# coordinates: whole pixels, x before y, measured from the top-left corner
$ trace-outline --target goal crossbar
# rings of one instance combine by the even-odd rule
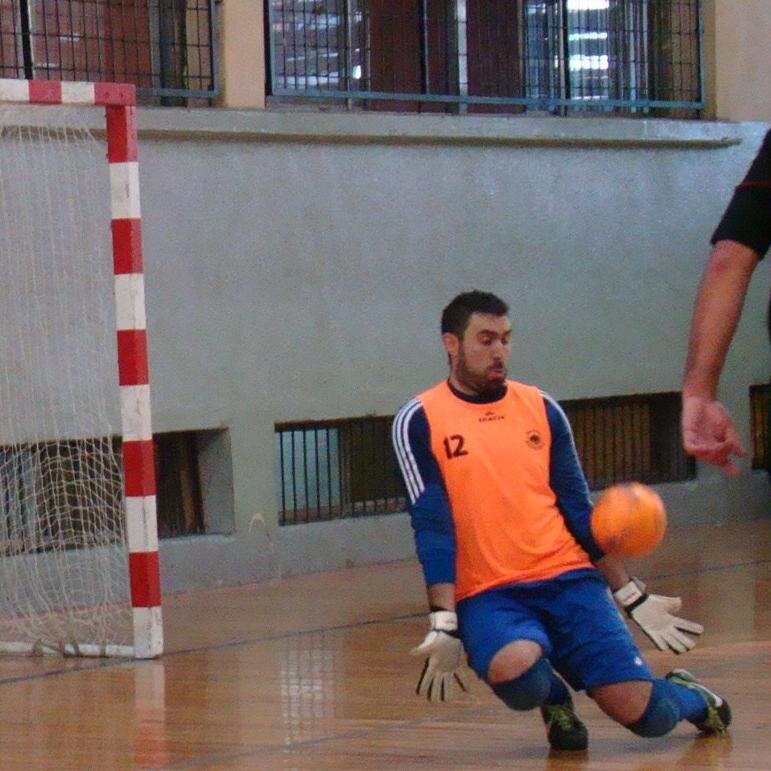
[[[65,655],[111,655],[155,658],[163,652],[163,639],[156,511],[156,487],[150,403],[138,168],[135,87],[129,84],[69,82],[0,79],[0,109],[6,104],[98,106],[104,108],[109,178],[115,306],[122,441],[122,466],[126,539],[128,550],[128,571],[133,629],[133,647],[117,645],[64,644],[56,651],[38,643],[0,643],[0,651],[36,653],[54,652]]]

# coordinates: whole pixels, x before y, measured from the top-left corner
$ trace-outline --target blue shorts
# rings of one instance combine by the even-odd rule
[[[537,642],[556,671],[560,673],[574,690],[590,689],[602,685],[635,680],[649,681],[654,679],[612,597],[606,582],[597,570],[585,569],[566,573],[553,579],[492,589],[460,601],[457,608],[459,631],[469,658],[469,666],[485,681],[490,663],[497,652],[508,643],[517,640],[531,640]]]

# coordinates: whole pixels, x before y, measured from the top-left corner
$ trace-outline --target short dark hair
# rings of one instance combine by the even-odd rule
[[[496,316],[505,316],[508,312],[508,305],[494,294],[475,290],[458,294],[444,309],[441,318],[441,334],[451,333],[462,339],[471,317],[472,313],[478,313]]]

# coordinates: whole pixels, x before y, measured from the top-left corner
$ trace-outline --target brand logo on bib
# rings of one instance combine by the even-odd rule
[[[495,413],[494,411],[488,410],[479,418],[479,422],[488,422],[504,420],[506,416]]]

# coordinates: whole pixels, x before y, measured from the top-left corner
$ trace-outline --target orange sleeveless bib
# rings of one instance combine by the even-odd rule
[[[547,579],[569,570],[592,566],[588,556],[568,531],[549,481],[551,435],[543,397],[537,388],[507,380],[507,392],[503,399],[491,404],[473,404],[457,398],[445,381],[419,395],[429,425],[432,451],[442,472],[454,522],[456,542],[456,599],[461,599],[503,584]]]

